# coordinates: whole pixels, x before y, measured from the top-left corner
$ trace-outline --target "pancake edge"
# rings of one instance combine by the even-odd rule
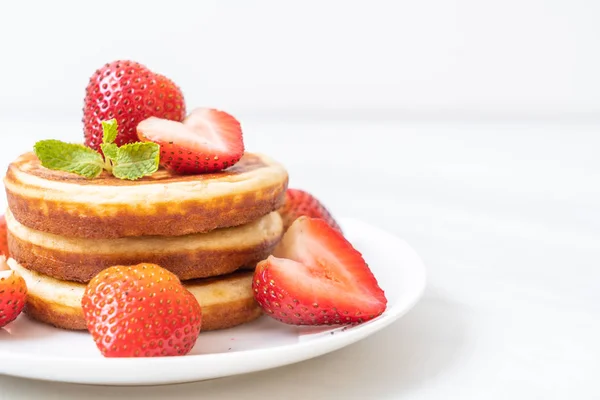
[[[185,192],[168,193],[169,189],[181,186],[177,183],[155,183],[136,186],[107,186],[96,188],[91,185],[81,185],[43,180],[19,170],[14,162],[10,164],[4,179],[7,201],[14,216],[21,224],[36,230],[68,237],[95,238],[111,238],[145,236],[176,236],[207,232],[221,228],[243,225],[278,209],[284,202],[289,179],[288,173],[282,165],[264,155],[259,155],[266,165],[247,174],[247,180],[207,183],[202,181],[187,183]],[[94,191],[100,189],[113,197],[99,198],[93,195]],[[127,189],[137,200],[133,201],[123,194]],[[83,195],[77,191],[87,191]],[[213,197],[211,191],[216,193]]]
[[[263,314],[262,310],[254,299],[251,286],[252,278],[252,272],[247,272],[236,276],[230,275],[221,279],[217,278],[209,279],[217,283],[226,279],[243,279],[248,281],[247,290],[238,298],[224,303],[215,302],[202,306],[202,323],[201,332],[228,329],[255,320]],[[43,296],[35,289],[35,285],[30,285],[34,287],[28,289],[28,298],[23,312],[29,317],[40,322],[65,330],[87,330],[82,308],[79,301],[69,304],[65,302],[61,303]],[[32,279],[37,280],[45,280],[68,287],[75,286],[77,292],[83,293],[85,285],[78,283],[62,282],[50,277],[45,277],[35,272],[26,277],[20,270],[25,268],[19,265],[15,267],[16,261],[9,259],[8,265],[27,281]],[[202,305],[202,300],[187,283],[183,285],[190,290]],[[212,283],[205,283],[206,286]]]
[[[283,234],[283,227],[281,218],[277,212],[273,212],[252,223],[240,227],[224,228],[224,248],[190,248],[190,244],[172,249],[150,249],[133,252],[103,253],[91,250],[94,239],[72,239],[46,233],[40,233],[48,242],[59,244],[62,239],[70,245],[64,249],[47,247],[30,239],[35,236],[25,234],[33,230],[26,227],[16,235],[13,230],[19,230],[15,226],[19,222],[11,220],[11,213],[7,211],[7,240],[11,257],[28,269],[61,280],[87,283],[104,269],[116,265],[133,265],[143,262],[154,263],[174,273],[181,281],[225,275],[244,267],[253,269],[259,261],[267,258],[279,242]],[[235,246],[227,245],[227,240],[232,241],[229,235],[239,230],[243,234],[261,238],[245,246]],[[119,241],[123,247],[144,239],[130,238],[102,240],[108,245],[113,241]],[[202,235],[215,235],[215,231],[204,234],[194,234],[198,241],[202,241]],[[184,237],[171,238],[176,244],[183,241]],[[254,232],[260,230],[266,223],[268,232]],[[150,237],[151,242],[155,244],[159,238]],[[72,245],[78,240],[84,241],[79,245]],[[29,236],[29,241],[23,236]]]

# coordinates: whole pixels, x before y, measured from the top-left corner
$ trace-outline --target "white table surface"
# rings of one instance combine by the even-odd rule
[[[403,237],[418,251],[428,267],[429,284],[424,298],[410,313],[389,328],[355,345],[313,360],[275,370],[192,384],[142,388],[98,387],[39,382],[0,376],[0,399],[97,399],[109,397],[136,399],[160,398],[329,399],[337,398],[378,399],[600,399],[600,199],[600,122],[596,121],[398,121],[341,121],[317,122],[252,120],[244,119],[248,149],[266,152],[285,162],[290,172],[290,186],[305,188],[317,194],[337,215],[355,216]],[[30,147],[36,138],[53,137],[78,140],[81,125],[56,121],[41,125],[6,119],[2,121],[1,169],[20,152]]]

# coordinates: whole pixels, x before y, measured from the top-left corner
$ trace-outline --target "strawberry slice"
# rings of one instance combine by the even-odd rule
[[[307,216],[313,218],[320,218],[324,220],[335,229],[341,232],[342,231],[338,224],[326,207],[318,199],[308,192],[298,189],[289,188],[286,192],[285,202],[283,205],[278,211],[282,218],[284,226],[284,230],[287,230],[296,219],[301,216]]]
[[[19,275],[8,267],[5,256],[0,255],[0,328],[15,320],[22,311],[26,303],[27,295],[27,287],[24,279]]]
[[[360,253],[345,239],[341,233],[322,220],[303,216],[297,219],[288,230],[272,256],[258,264],[254,275],[253,286],[255,298],[268,315],[284,323],[296,325],[338,325],[355,324],[370,320],[382,314],[387,307],[387,300],[383,291]]]
[[[139,140],[157,142],[161,147],[161,165],[170,170],[182,174],[191,174],[217,172],[236,164],[244,154],[244,145],[240,123],[234,117],[227,113],[219,110],[207,108],[199,108],[192,111],[181,123],[174,121],[152,117],[140,122],[137,127]]]

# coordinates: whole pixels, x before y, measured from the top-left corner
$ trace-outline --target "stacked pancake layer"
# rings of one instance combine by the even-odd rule
[[[104,269],[114,265],[132,265],[144,262],[157,264],[171,271],[182,280],[186,280],[217,276],[233,272],[241,267],[251,267],[268,256],[281,237],[282,225],[281,218],[277,212],[272,212],[250,223],[237,227],[219,229],[206,233],[167,237],[154,236],[100,239],[69,238],[34,230],[18,223],[11,212],[7,211],[6,216],[10,254],[23,265],[32,270],[59,279],[78,282],[87,282]]]
[[[202,330],[207,331],[232,327],[258,318],[262,314],[254,299],[251,288],[252,278],[252,272],[246,271],[233,273],[223,277],[189,281],[184,282],[184,286],[196,297],[202,308]],[[28,301],[24,312],[35,319],[61,328],[73,330],[86,330],[86,325],[81,305],[81,301],[85,290],[85,284],[60,280],[45,276],[25,268],[13,259],[9,259],[8,263],[10,268],[16,271],[25,279],[28,289]]]
[[[243,225],[277,209],[283,201],[287,183],[287,173],[283,167],[268,157],[256,154],[247,154],[234,166],[220,173],[200,175],[176,176],[163,169],[152,175],[136,181],[120,180],[106,173],[92,180],[76,175],[43,168],[34,153],[27,153],[11,164],[4,180],[9,207],[16,220],[33,229],[68,237],[97,238],[101,239],[150,235],[175,236],[207,232],[219,228]]]
[[[136,181],[123,181],[106,174],[91,180],[72,174],[43,168],[36,156],[28,152],[11,164],[4,180],[9,206],[6,216],[10,256],[15,260],[9,265],[26,279],[30,292],[26,313],[36,319],[65,329],[85,329],[80,303],[86,283],[102,270],[114,265],[131,265],[144,262],[157,264],[175,273],[197,298],[203,308],[203,330],[222,329],[255,319],[260,315],[260,309],[254,301],[251,288],[252,271],[244,271],[269,255],[282,236],[283,224],[277,210],[283,201],[288,180],[287,172],[280,164],[263,155],[247,154],[234,166],[220,173],[177,177],[164,170]]]

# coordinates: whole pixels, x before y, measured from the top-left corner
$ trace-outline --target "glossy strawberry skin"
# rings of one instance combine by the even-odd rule
[[[119,145],[138,141],[136,130],[137,124],[144,119],[154,116],[170,120],[181,121],[185,117],[186,109],[183,93],[175,83],[166,77],[155,73],[144,66],[134,61],[120,60],[107,64],[95,72],[87,85],[83,111],[83,117],[85,144],[90,147],[97,150],[102,142],[102,121],[116,118],[119,126],[119,134],[114,142]]]
[[[196,341],[201,328],[202,313],[200,305],[194,296],[182,286],[178,278],[170,272],[154,264],[141,264],[133,266],[117,266],[106,269],[91,280],[81,301],[87,326],[98,348],[105,357],[138,357],[181,356],[189,353]]]
[[[27,295],[27,288],[25,280],[15,272],[10,270],[6,264],[6,260],[4,256],[0,256],[0,329],[15,320],[21,313],[26,303]]]
[[[377,317],[386,310],[387,300],[383,291],[361,255],[342,235],[323,220],[304,217],[300,217],[291,226],[272,256],[257,265],[253,279],[253,289],[255,298],[267,314],[283,323],[295,325],[349,325],[361,323]]]
[[[322,219],[335,229],[342,232],[341,228],[327,208],[314,196],[308,192],[298,189],[289,188],[286,192],[286,198],[284,204],[278,211],[282,218],[284,223],[284,228],[286,231],[296,219],[301,216],[305,216],[313,218],[318,218]]]

